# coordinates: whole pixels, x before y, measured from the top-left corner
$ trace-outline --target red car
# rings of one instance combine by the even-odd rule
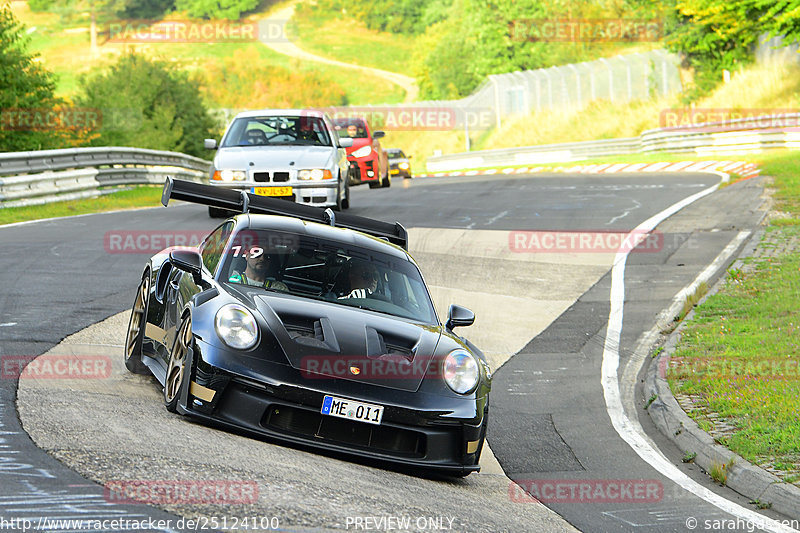
[[[350,163],[350,185],[356,185],[368,182],[370,188],[389,187],[391,180],[387,155],[380,144],[379,139],[385,136],[384,131],[372,131],[364,118],[351,117],[353,118],[334,118],[335,127],[340,138],[353,138],[353,143],[352,147],[347,148],[347,158]]]

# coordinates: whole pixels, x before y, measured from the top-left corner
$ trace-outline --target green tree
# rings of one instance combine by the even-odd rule
[[[235,20],[240,18],[241,14],[254,9],[258,6],[259,0],[176,0],[176,9],[180,11],[186,11],[189,15],[193,17],[215,19],[224,19]]]
[[[524,24],[529,21],[547,18],[547,9],[540,0],[495,0],[491,3],[480,0],[455,0],[449,8],[446,20],[428,27],[415,52],[414,61],[421,93],[424,98],[444,99],[467,96],[487,75],[542,67],[556,58],[546,43],[534,43],[518,37],[513,30],[514,24]]]
[[[54,96],[55,84],[52,74],[35,62],[36,56],[27,52],[28,40],[24,32],[24,28],[15,18],[8,5],[1,5],[0,10],[0,151],[17,151],[59,148],[64,141],[63,134],[32,123],[32,117],[36,115],[41,116],[62,103]]]
[[[214,125],[202,100],[198,84],[189,78],[187,74],[162,61],[148,59],[142,56],[131,54],[123,57],[106,72],[81,80],[81,92],[76,101],[77,106],[100,110],[103,118],[99,137],[92,141],[93,146],[127,146],[176,151],[198,156],[208,156],[203,147],[203,139],[214,135]]]
[[[764,25],[764,30],[769,34],[775,36],[784,36],[788,42],[796,42],[800,41],[800,0],[754,0],[754,7],[761,12],[760,22]]]
[[[733,70],[752,60],[752,48],[765,28],[762,18],[763,10],[757,6],[757,1],[728,2],[724,0],[679,0],[667,22],[667,45],[670,50],[683,54],[687,65],[695,69],[696,94],[703,94],[719,83],[723,69]]]

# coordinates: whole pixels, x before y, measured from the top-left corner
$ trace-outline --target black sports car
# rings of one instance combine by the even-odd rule
[[[453,333],[454,327],[472,325],[475,314],[462,307],[451,305],[446,325],[439,322],[416,262],[406,252],[407,234],[403,226],[219,188],[167,179],[162,204],[173,198],[243,212],[220,225],[196,248],[166,249],[147,262],[130,317],[124,364],[133,373],[152,373],[163,385],[166,409],[286,442],[459,475],[479,471],[479,460],[486,433],[491,376],[484,356],[474,345]]]

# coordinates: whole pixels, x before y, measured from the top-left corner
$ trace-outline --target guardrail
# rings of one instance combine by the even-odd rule
[[[694,153],[701,156],[718,155],[738,155],[776,148],[800,148],[800,114],[775,116],[764,116],[684,127],[654,129],[643,132],[639,137],[490,150],[429,157],[426,164],[428,172],[447,172],[489,167],[573,162],[600,157],[660,152],[683,153]]]
[[[0,207],[11,207],[31,205],[88,197],[115,191],[114,187],[127,185],[163,183],[167,176],[192,181],[201,181],[208,176],[210,161],[174,152],[118,147],[103,147],[4,153],[0,153],[0,177],[0,192]]]
[[[478,151],[457,154],[429,157],[426,165],[428,172],[446,172],[474,168],[576,161],[597,157],[638,153],[641,148],[641,142],[639,138],[605,140],[545,145],[516,148]]]

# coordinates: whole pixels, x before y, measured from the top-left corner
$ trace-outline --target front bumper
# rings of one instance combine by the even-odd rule
[[[475,399],[445,398],[429,394],[384,389],[383,397],[368,393],[364,385],[340,380],[314,380],[302,378],[297,370],[288,365],[264,362],[258,375],[242,375],[213,366],[206,359],[218,361],[221,354],[214,347],[198,339],[192,355],[193,370],[185,384],[179,407],[181,413],[283,442],[312,447],[355,457],[463,475],[481,470],[478,464],[484,419],[484,406],[479,406]],[[384,405],[383,419],[380,426],[328,416],[319,412],[326,393]]]
[[[281,195],[272,197],[293,201],[297,203],[322,207],[332,207],[337,205],[338,184],[335,179],[316,181],[300,181],[269,183],[265,183],[250,181],[228,182],[210,181],[210,185],[238,190],[253,191],[255,187],[268,189],[279,190],[291,187],[291,195]]]
[[[396,176],[406,178],[410,177],[410,169],[401,169],[396,166],[390,166],[389,172],[392,177]]]
[[[379,170],[377,162],[377,156],[374,154],[363,158],[356,158],[352,156],[348,156],[347,158],[351,166],[357,167],[361,182],[375,182],[379,180]]]

